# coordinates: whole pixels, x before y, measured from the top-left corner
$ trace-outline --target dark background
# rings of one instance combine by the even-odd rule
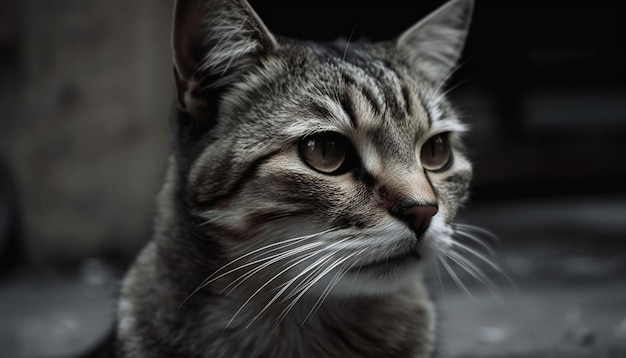
[[[555,196],[590,193],[625,192],[626,166],[618,161],[626,152],[626,84],[626,6],[614,1],[549,1],[476,1],[474,18],[461,66],[452,79],[449,88],[459,88],[452,93],[471,102],[482,102],[483,112],[467,111],[466,115],[479,133],[469,138],[476,163],[475,199],[524,197],[528,195]],[[273,31],[295,37],[334,40],[339,34],[346,38],[365,38],[377,41],[393,38],[416,22],[417,14],[425,14],[437,8],[442,1],[390,1],[385,3],[369,1],[335,2],[304,1],[280,3],[280,11],[270,2],[258,1],[255,5],[261,16]]]
[[[455,267],[469,293],[457,286],[440,265],[429,270],[442,318],[442,357],[626,357],[626,102],[626,9],[617,1],[478,1],[461,65],[449,82],[450,97],[472,129],[466,139],[475,170],[471,201],[460,215],[460,221],[492,230],[499,239],[478,235],[498,252],[494,259],[510,279],[477,257],[472,258],[498,287],[495,293]],[[172,96],[169,38],[172,1],[125,0],[0,0],[0,318],[0,351],[12,357],[57,357],[75,353],[95,343],[111,322],[119,276],[149,237],[154,198],[161,182],[169,148],[168,117]],[[251,1],[273,33],[304,39],[331,40],[339,38],[391,40],[444,1]]]

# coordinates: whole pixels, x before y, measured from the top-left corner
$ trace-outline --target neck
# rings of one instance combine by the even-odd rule
[[[201,357],[260,357],[264,356],[339,357],[426,357],[431,352],[434,339],[433,312],[422,285],[418,282],[388,295],[373,297],[328,297],[322,305],[316,306],[318,297],[303,297],[286,315],[282,315],[285,308],[284,303],[269,308],[263,314],[257,315],[265,305],[261,300],[248,302],[243,309],[245,295],[237,294],[229,297],[217,294],[211,289],[200,291],[182,306],[180,298],[188,295],[196,287],[186,284],[192,280],[181,279],[182,272],[164,272],[156,259],[161,255],[154,241],[144,251],[126,279],[120,309],[120,329],[121,345],[124,349],[145,352],[146,356],[160,352],[170,352],[172,356]]]

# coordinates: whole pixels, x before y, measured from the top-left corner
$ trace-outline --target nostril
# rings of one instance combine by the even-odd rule
[[[402,219],[416,232],[421,233],[425,231],[430,224],[431,219],[438,211],[438,207],[435,205],[418,205],[409,207],[403,210],[401,214]]]

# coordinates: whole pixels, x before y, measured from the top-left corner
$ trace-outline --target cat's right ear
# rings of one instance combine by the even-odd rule
[[[196,118],[214,103],[207,103],[206,90],[215,91],[229,84],[259,58],[276,47],[277,42],[248,3],[244,0],[175,0],[172,40],[174,77],[178,109]]]
[[[408,56],[409,61],[422,69],[424,73],[437,83],[444,81],[454,69],[461,55],[465,42],[473,11],[473,0],[450,0],[401,35],[396,41],[396,46],[398,50]]]

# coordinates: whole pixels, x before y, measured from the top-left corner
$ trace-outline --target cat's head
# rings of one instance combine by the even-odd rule
[[[459,139],[465,128],[445,98],[443,86],[456,65],[465,40],[473,4],[471,0],[451,0],[391,42],[369,44],[339,42],[327,45],[276,38],[244,0],[177,0],[173,40],[177,103],[177,181],[183,209],[201,240],[213,240],[223,247],[232,270],[252,262],[274,268],[256,274],[283,284],[300,276],[300,289],[315,280],[339,282],[349,292],[378,292],[396,289],[412,277],[426,248],[444,249],[450,244],[455,214],[466,193],[472,170]]]

